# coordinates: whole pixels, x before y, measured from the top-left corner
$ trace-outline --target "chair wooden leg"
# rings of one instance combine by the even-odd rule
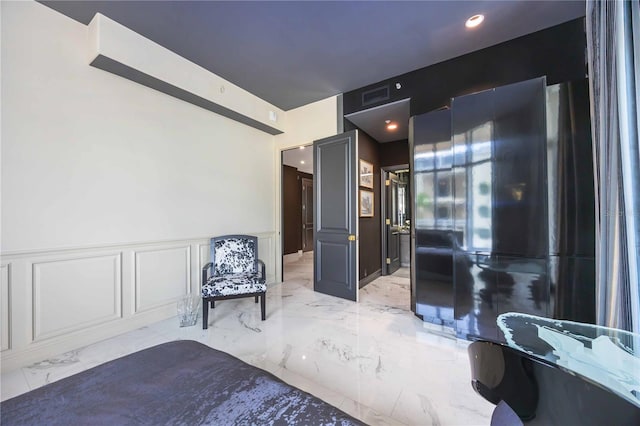
[[[203,310],[203,329],[207,329],[208,327],[208,318],[209,304],[207,299],[203,299],[203,304],[202,302]],[[210,302],[213,303],[213,302],[214,301]]]
[[[212,299],[210,302],[210,305],[213,310],[215,307],[215,300]]]
[[[266,318],[266,293],[262,293],[261,297],[260,295],[261,303],[261,314],[262,320],[263,322]]]
[[[255,298],[255,303],[258,303],[259,299],[259,296],[256,295]]]

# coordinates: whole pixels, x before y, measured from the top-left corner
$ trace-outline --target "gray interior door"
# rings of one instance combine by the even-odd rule
[[[302,248],[304,252],[313,250],[313,200],[314,196],[313,189],[313,179],[302,178],[301,184],[302,190]]]
[[[386,237],[387,250],[386,267],[386,273],[391,274],[398,270],[400,266],[400,226],[398,217],[398,176],[394,173],[388,172],[385,182],[386,188]]]
[[[358,247],[357,237],[358,218],[357,211],[358,205],[357,130],[315,141],[314,142],[314,290],[323,293],[355,301],[358,297]]]

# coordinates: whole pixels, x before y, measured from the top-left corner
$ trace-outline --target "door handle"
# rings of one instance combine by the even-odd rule
[[[350,234],[348,237],[348,241],[356,241],[356,236],[354,234]]]

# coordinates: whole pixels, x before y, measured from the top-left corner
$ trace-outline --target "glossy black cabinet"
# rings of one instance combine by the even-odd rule
[[[412,155],[413,169],[411,187],[415,188],[414,213],[413,223],[414,229],[412,270],[414,275],[412,282],[415,287],[412,292],[415,296],[415,313],[426,321],[450,326],[454,326],[454,255],[455,239],[453,230],[450,225],[453,200],[451,124],[450,111],[444,110],[411,118],[414,144]]]
[[[549,316],[555,318],[595,324],[595,257],[567,256],[562,256],[550,256],[549,269],[550,291],[551,295]]]
[[[595,318],[595,281],[593,265],[595,223],[588,94],[586,81],[547,86],[544,77],[452,99],[450,109],[412,117],[410,138],[414,184],[414,276],[415,312],[426,321],[453,326],[460,337],[504,340],[495,323],[498,314],[508,312],[522,312],[539,316],[593,322]]]

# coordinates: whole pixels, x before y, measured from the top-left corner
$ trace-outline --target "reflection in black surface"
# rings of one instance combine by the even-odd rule
[[[547,316],[549,296],[546,262],[544,258],[548,250],[545,177],[546,139],[544,107],[545,103],[545,79],[537,79],[454,99],[452,103],[452,123],[454,150],[468,153],[454,158],[453,170],[464,177],[464,184],[456,188],[456,229],[462,229],[466,237],[455,256],[470,258],[473,263],[470,273],[474,284],[469,286],[475,304],[470,312],[464,303],[460,309],[455,309],[458,333],[498,339],[499,335],[495,320],[497,315],[504,312],[515,311]]]
[[[550,273],[551,299],[550,316],[554,318],[565,319],[593,324],[595,320],[594,316],[595,294],[595,286],[589,284],[595,282],[595,257],[569,256],[551,256],[549,264]]]
[[[495,404],[504,400],[527,425],[640,425],[640,407],[621,397],[605,384],[595,383],[578,374],[571,374],[551,362],[540,362],[537,356],[527,352],[484,341],[476,341],[468,347],[473,389],[487,400]],[[616,380],[611,377],[603,376],[604,380]]]
[[[472,386],[475,391],[486,399],[494,404],[504,401],[510,406],[520,419],[529,420],[535,417],[539,393],[537,384],[533,374],[532,361],[521,357],[519,353],[504,347],[486,342],[474,342],[468,348],[472,378]]]
[[[426,321],[453,326],[453,312],[454,266],[453,249],[456,241],[451,228],[453,210],[452,201],[451,165],[452,161],[450,115],[449,110],[444,110],[412,118],[414,129],[413,172],[414,186],[416,195],[414,213],[415,236],[414,240],[416,313]]]
[[[412,117],[413,164],[415,196],[415,277],[416,313],[428,321],[455,326],[458,334],[463,337],[474,336],[502,340],[495,323],[497,314],[511,311],[590,322],[595,320],[593,253],[594,241],[594,206],[587,91],[585,82],[546,87],[544,77],[453,99],[451,109]]]

